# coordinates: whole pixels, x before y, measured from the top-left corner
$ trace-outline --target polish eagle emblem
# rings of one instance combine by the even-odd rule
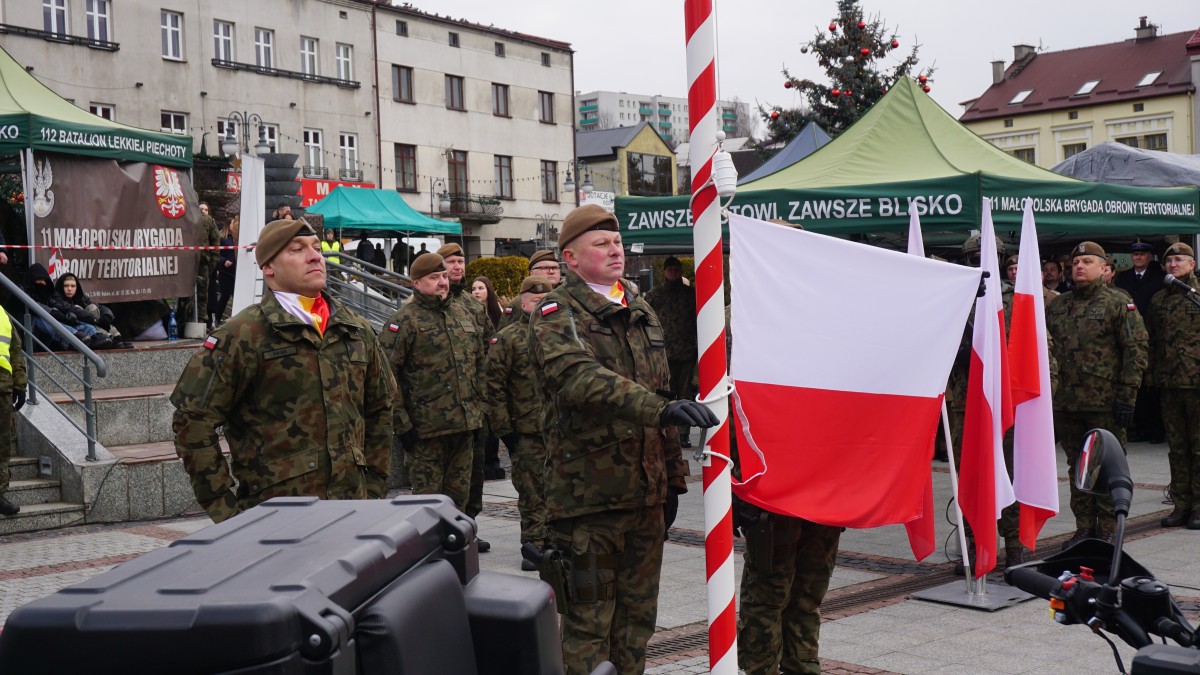
[[[53,173],[50,163],[48,159],[35,162],[33,176],[34,197],[32,204],[32,210],[37,217],[44,218],[50,214],[53,209],[55,200],[54,194],[51,188],[53,180]]]
[[[180,179],[177,170],[157,165],[154,167],[156,203],[163,215],[171,219],[177,219],[186,214],[186,204]]]

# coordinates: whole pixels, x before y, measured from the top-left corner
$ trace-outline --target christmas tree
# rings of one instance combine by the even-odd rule
[[[810,41],[802,46],[801,53],[812,53],[827,74],[829,82],[824,84],[808,79],[793,77],[786,67],[782,71],[785,78],[783,87],[799,91],[807,103],[799,108],[786,109],[779,106],[758,106],[767,126],[767,137],[763,144],[786,142],[795,136],[807,122],[816,122],[834,138],[851,125],[875,103],[899,78],[910,76],[917,71],[919,45],[913,44],[906,57],[893,66],[885,68],[880,62],[901,46],[899,38],[879,17],[864,18],[858,0],[838,0],[838,15]],[[919,72],[919,80],[928,92],[932,67]]]

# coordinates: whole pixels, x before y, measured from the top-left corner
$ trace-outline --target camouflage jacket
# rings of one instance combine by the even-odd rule
[[[421,439],[479,429],[483,426],[484,406],[483,369],[484,365],[484,338],[477,320],[460,301],[415,293],[411,301],[402,306],[384,325],[380,341],[403,395],[403,401],[394,407],[394,429],[398,435],[415,428]],[[476,306],[482,304],[469,297]]]
[[[687,464],[682,455],[675,427],[662,428],[661,417],[669,401],[661,392],[668,391],[669,373],[663,329],[652,308],[626,286],[627,307],[618,305],[590,289],[577,275],[568,274],[567,281],[545,297],[530,317],[529,343],[531,360],[540,380],[543,403],[542,426],[548,452],[545,492],[547,519],[553,520],[609,510],[649,507],[664,503],[668,485],[686,492]]]
[[[325,498],[349,497],[363,474],[370,497],[384,497],[390,468],[392,405],[397,389],[369,323],[326,296],[331,312],[324,336],[283,309],[268,289],[259,303],[246,308],[219,327],[189,361],[171,396],[176,450],[190,476],[197,499],[217,522],[258,501],[273,485],[312,473],[312,494]],[[232,475],[218,445],[218,427],[222,427],[229,446]],[[328,481],[315,470],[325,453],[333,475]],[[232,496],[234,478],[239,482],[235,502]]]
[[[523,312],[520,306],[520,300],[519,295],[513,298],[508,304],[502,308],[501,318],[496,330],[501,330],[515,323],[527,323],[527,320],[523,319]]]
[[[1190,300],[1182,289],[1172,286],[1157,292],[1150,301],[1147,322],[1150,338],[1150,362],[1152,370],[1151,383],[1160,387],[1178,389],[1200,389],[1200,307]],[[1200,289],[1200,280],[1194,272],[1179,279],[1194,289]]]
[[[469,288],[461,284],[452,284],[449,296],[450,301],[457,303],[467,311],[475,320],[480,330],[481,338],[486,344],[496,329],[492,325],[485,306],[471,295]]]
[[[198,260],[197,276],[206,278],[210,277],[217,264],[220,257],[220,251],[215,248],[201,250]],[[220,243],[220,233],[212,216],[201,214],[201,220],[204,231],[202,245],[210,247],[217,247]]]
[[[1147,334],[1144,324],[1133,303],[1123,294],[1100,283],[1079,284],[1056,298],[1047,308],[1047,330],[1053,341],[1054,354],[1059,367],[1059,385],[1055,397],[1055,409],[1063,411],[1108,411],[1117,403],[1133,405],[1147,365]]]
[[[500,330],[492,337],[487,356],[487,373],[486,377],[490,424],[493,435],[501,437],[512,432],[541,435],[541,419],[542,401],[537,379],[529,356],[528,325],[528,315],[518,309],[520,316],[517,321]]]
[[[697,356],[696,307],[695,290],[679,281],[665,281],[656,286],[645,295],[645,301],[650,304],[660,319],[666,336],[667,357],[671,360],[688,360],[695,361]]]
[[[27,380],[26,361],[22,345],[23,345],[20,333],[20,328],[15,325],[11,325],[9,351],[9,360],[11,368],[11,373],[4,369],[0,369],[0,382],[3,386],[0,390],[9,393],[24,391],[27,389]]]

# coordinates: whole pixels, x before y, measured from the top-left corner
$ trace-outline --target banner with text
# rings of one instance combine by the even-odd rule
[[[202,245],[202,229],[196,196],[187,173],[172,167],[135,162],[125,163],[55,154],[35,153],[30,179],[32,194],[26,196],[26,206],[33,214],[34,240],[33,261],[45,265],[56,248],[63,268],[81,278],[90,298],[101,303],[190,296],[196,285],[197,251],[177,249]]]

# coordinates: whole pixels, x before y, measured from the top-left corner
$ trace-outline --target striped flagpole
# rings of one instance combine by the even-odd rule
[[[728,403],[722,395],[727,380],[721,220],[716,188],[710,182],[718,132],[716,102],[715,23],[712,0],[684,0],[686,45],[693,196],[694,247],[697,307],[697,329],[700,358],[698,366],[700,393],[721,423],[707,434],[708,449],[721,455],[729,456]],[[710,672],[720,675],[737,675],[736,628],[730,466],[723,460],[710,460],[703,467],[703,484]]]

